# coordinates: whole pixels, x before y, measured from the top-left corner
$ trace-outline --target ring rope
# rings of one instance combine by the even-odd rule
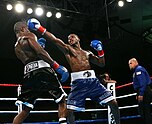
[[[134,96],[138,93],[134,93],[126,95],[115,97],[118,99],[127,97],[132,96]],[[49,101],[54,101],[54,99],[46,98],[38,98],[37,101],[44,101],[42,100]],[[0,98],[0,100],[17,100],[17,98]],[[90,98],[86,98],[87,101],[92,100]]]
[[[137,95],[137,93],[134,93],[126,95],[116,97],[117,99],[121,98],[130,97],[128,96],[133,96]]]
[[[59,111],[57,110],[53,110],[49,111],[32,111],[29,113],[56,113]],[[107,108],[105,109],[88,109],[84,110],[87,112],[96,111],[105,111],[109,109]],[[125,95],[116,97],[117,99],[122,98],[128,97],[136,95],[136,93],[132,93],[132,94]],[[134,108],[139,106],[137,105],[130,105],[132,106],[127,106],[119,107],[119,109]],[[0,84],[0,86],[16,86],[20,87],[23,85],[17,84]],[[116,87],[115,89],[117,89],[132,85],[134,83],[129,83],[127,84],[121,85]],[[20,111],[0,111],[0,113],[17,113]],[[17,100],[17,98],[0,98],[0,100]],[[39,101],[46,100],[53,101],[53,99],[40,98],[36,99]],[[66,89],[70,88],[72,88],[68,86],[64,86],[62,87]],[[88,100],[90,100],[90,98],[85,99]],[[101,119],[100,120],[101,122]]]
[[[124,84],[116,87],[116,89],[118,89],[128,86],[132,85],[133,83],[132,82],[130,83]]]
[[[2,83],[4,84],[0,84],[0,86],[13,86],[11,87],[16,86],[23,86],[20,84],[10,84]],[[122,88],[128,86],[132,85],[134,83],[126,83],[128,84],[124,84],[116,87],[116,89]],[[68,89],[72,88],[69,86],[63,86],[63,88]]]

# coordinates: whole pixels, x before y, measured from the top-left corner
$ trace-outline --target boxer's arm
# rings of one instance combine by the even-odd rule
[[[47,52],[41,47],[37,41],[29,38],[28,41],[30,46],[35,52],[38,56],[39,57],[43,60],[50,64],[50,65],[53,64],[54,61],[53,60]]]
[[[29,19],[27,23],[29,29],[34,30],[39,32],[43,35],[53,43],[60,49],[62,50],[62,52],[66,53],[68,49],[67,44],[66,44],[60,39],[56,37],[51,33],[46,30],[47,29],[42,26],[41,25],[39,21],[37,19],[33,18],[31,19]]]
[[[98,40],[95,40],[91,41],[91,42],[90,46],[94,48],[98,53],[98,56],[97,56],[93,54],[94,53],[90,54],[90,60],[92,63],[97,65],[101,67],[105,66],[105,62],[104,53],[102,46],[102,42]]]
[[[105,60],[104,56],[100,57],[99,57],[95,55],[91,52],[89,50],[90,55],[89,53],[89,58],[90,62],[96,65],[101,67],[105,66]]]
[[[25,39],[30,40],[28,39],[35,41],[37,41],[37,37],[34,33],[30,32],[25,34],[23,34],[25,35],[20,38],[19,37],[19,41],[21,39]]]
[[[44,35],[48,40],[49,38],[49,42],[50,41],[53,43],[60,49],[65,53],[68,49],[67,44],[65,44],[62,40],[58,38],[50,32],[46,31],[44,34]]]
[[[64,82],[68,79],[69,75],[69,72],[68,71],[64,66],[60,65],[55,61],[54,61],[51,66],[55,71],[61,75],[61,80],[59,81]],[[43,38],[39,38],[37,42],[39,43],[41,47],[45,48],[46,39]]]

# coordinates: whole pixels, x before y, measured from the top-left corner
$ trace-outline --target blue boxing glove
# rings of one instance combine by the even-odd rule
[[[31,20],[30,18],[27,22],[27,25],[30,30],[34,30],[40,32],[43,36],[46,31],[46,27],[45,29],[43,26],[42,27],[39,21],[37,19],[33,18]]]
[[[69,74],[68,70],[64,67],[60,65],[55,61],[54,62],[51,66],[55,71],[61,75],[61,80],[60,80],[62,83],[66,81],[67,81],[68,77],[69,79]]]
[[[93,40],[93,42],[92,40],[90,46],[94,48],[96,51],[97,49],[98,55],[99,57],[103,57],[104,55],[104,51],[103,50],[101,41],[97,40]]]
[[[41,45],[41,47],[45,48],[46,41],[47,40],[43,38],[39,38],[37,42]]]

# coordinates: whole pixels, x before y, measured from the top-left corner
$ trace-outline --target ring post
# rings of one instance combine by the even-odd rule
[[[21,86],[19,85],[17,89],[17,95],[19,96],[21,93]],[[19,114],[22,110],[22,105],[21,103],[18,107],[18,112]]]
[[[115,84],[116,83],[107,83],[107,88],[110,92],[111,91],[112,94],[115,99],[116,97]],[[114,117],[109,106],[108,107],[108,124],[116,124]]]

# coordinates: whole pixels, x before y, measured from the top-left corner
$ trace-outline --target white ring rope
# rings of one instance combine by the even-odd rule
[[[133,96],[137,95],[137,93],[134,93],[126,95],[116,97],[117,99],[121,98],[130,97],[128,96]]]
[[[0,98],[0,100],[7,100],[8,101],[17,100],[17,98]]]
[[[57,110],[53,110],[49,111],[32,111],[29,113],[55,113],[59,111]],[[108,108],[104,109],[88,109],[84,110],[87,112],[96,111],[106,111],[107,109]],[[129,106],[119,107],[119,109],[129,108],[133,108],[139,106],[137,105],[131,105],[133,106]],[[18,113],[18,111],[0,111],[0,113]],[[17,100],[17,98],[0,98],[0,100]],[[41,101],[46,100],[53,101],[53,99],[48,99],[40,98],[36,100]],[[88,100],[90,100],[90,98],[85,99]],[[120,98],[125,98],[121,96]],[[131,96],[131,94],[128,95]],[[126,94],[125,97],[127,96]]]
[[[134,96],[138,93],[133,93],[131,94],[125,95],[116,97],[117,99],[122,98],[129,97],[130,96]],[[53,101],[53,99],[45,98],[38,98],[37,101],[44,101],[42,100],[49,101]],[[0,100],[17,100],[17,98],[0,98]],[[89,98],[85,99],[88,100],[92,100]]]
[[[29,113],[54,113],[59,111],[56,110],[53,110],[49,111],[32,111]],[[87,112],[94,111],[103,111],[107,110],[107,108],[105,109],[88,109],[84,110]],[[136,95],[136,93],[132,93],[132,94],[125,95],[123,96],[119,96],[115,98],[119,98],[117,99],[122,98],[123,98]],[[138,107],[138,105],[131,105],[133,106],[129,106],[119,107],[119,109],[130,108]],[[53,99],[43,98],[38,98],[37,101],[45,101],[43,100],[48,101],[53,101]],[[10,101],[14,100],[14,101],[18,99],[16,98],[0,98],[0,100],[5,100],[9,101],[12,100]],[[0,113],[18,113],[18,111],[0,111]],[[88,98],[85,100],[89,100],[88,101],[92,99]]]
[[[54,113],[58,112],[58,110],[44,111],[38,111],[34,110],[36,111],[32,111],[29,113]],[[84,110],[87,112],[96,111],[104,111],[109,110],[107,108],[105,109],[88,109]],[[134,93],[126,95],[116,97],[117,99],[124,98],[132,96],[134,96],[138,93]],[[119,109],[132,108],[138,107],[138,105],[129,105],[131,106],[127,106],[119,107]],[[53,101],[53,99],[45,98],[38,98],[37,101],[45,101],[43,100],[48,101]],[[14,101],[18,99],[16,98],[0,98],[0,100],[5,100],[9,101],[12,100],[10,101],[14,100]],[[0,113],[18,113],[18,111],[0,111]],[[85,100],[89,100],[88,101],[92,99],[88,98]],[[19,87],[20,89],[20,86]]]

